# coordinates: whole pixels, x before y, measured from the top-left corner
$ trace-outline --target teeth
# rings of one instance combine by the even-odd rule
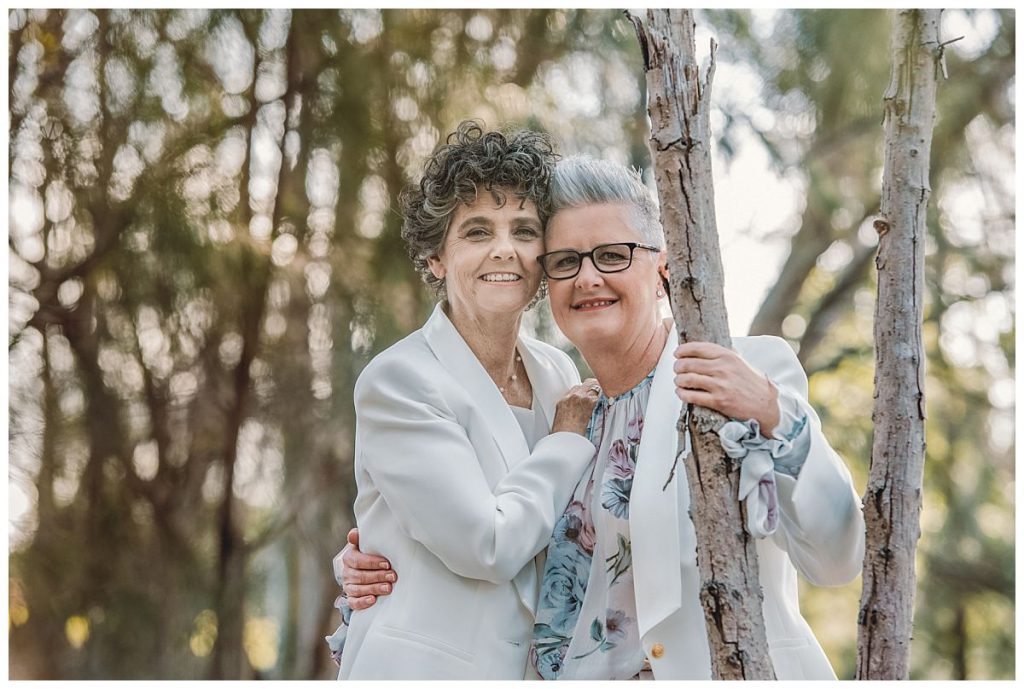
[[[614,303],[613,301],[596,301],[592,302],[588,302],[584,304],[579,304],[576,308],[594,307],[605,306],[610,305]]]
[[[487,274],[481,277],[484,281],[495,282],[512,282],[522,279],[518,275],[511,273],[493,273],[491,274]]]

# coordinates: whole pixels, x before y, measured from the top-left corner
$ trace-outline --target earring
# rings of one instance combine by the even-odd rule
[[[656,296],[661,299],[664,295],[664,293],[661,288],[658,288],[656,292]]]

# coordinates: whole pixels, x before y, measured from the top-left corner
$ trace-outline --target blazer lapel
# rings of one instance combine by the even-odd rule
[[[640,637],[682,606],[680,517],[688,508],[688,495],[682,456],[676,461],[678,435],[676,425],[683,405],[674,392],[674,352],[678,339],[674,324],[668,319],[669,332],[664,349],[657,365],[646,410],[630,503],[630,528],[635,576],[635,591]]]
[[[533,411],[543,413],[549,427],[553,423],[556,404],[565,393],[567,388],[553,362],[550,358],[538,356],[530,342],[520,336],[519,341],[519,351],[533,390],[533,397],[540,409]]]
[[[519,351],[522,357],[524,366],[533,388],[533,398],[539,409],[534,409],[535,413],[543,413],[548,427],[553,423],[556,404],[565,392],[565,385],[551,358],[538,356],[530,342],[520,336],[519,341]],[[543,558],[543,550],[540,556],[521,570],[513,580],[522,603],[532,615],[536,615],[536,603],[539,592],[539,572],[543,571],[542,564],[534,564]]]
[[[510,408],[480,362],[451,322],[439,303],[423,328],[423,332],[428,345],[449,374],[465,389],[478,408],[499,449],[507,469],[529,454],[529,448],[518,422]]]

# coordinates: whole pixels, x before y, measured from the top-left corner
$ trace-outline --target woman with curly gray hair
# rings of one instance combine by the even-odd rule
[[[356,383],[355,514],[367,551],[382,554],[403,576],[403,585],[368,610],[373,599],[342,607],[348,623],[328,641],[341,659],[340,679],[520,679],[526,665],[538,587],[538,556],[594,449],[584,435],[600,390],[594,381],[581,385],[574,365],[563,352],[519,333],[523,310],[538,296],[549,185],[555,157],[547,137],[535,132],[486,132],[475,122],[463,122],[429,158],[421,182],[402,193],[403,235],[415,266],[441,299],[425,326],[375,357]],[[378,593],[391,593],[391,583],[383,583]]]

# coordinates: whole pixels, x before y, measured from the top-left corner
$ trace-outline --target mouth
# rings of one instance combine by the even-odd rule
[[[506,272],[497,272],[493,273],[488,273],[481,276],[480,279],[489,283],[515,283],[520,281],[524,278],[518,274]]]
[[[618,302],[618,299],[604,298],[593,298],[579,301],[571,305],[571,308],[576,311],[595,311],[610,307]]]

